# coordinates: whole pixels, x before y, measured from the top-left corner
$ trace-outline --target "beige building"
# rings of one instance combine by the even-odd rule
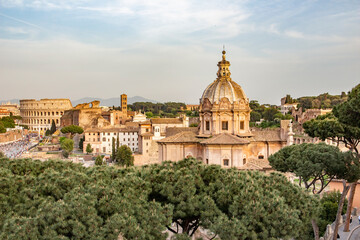
[[[72,107],[71,101],[68,99],[43,99],[39,100],[29,99],[24,100],[20,100],[20,114],[22,118],[22,124],[29,125],[29,130],[33,130],[37,131],[42,130],[46,130],[51,128],[53,119],[57,127],[60,127],[60,119],[63,115],[65,111],[71,109]]]
[[[216,164],[225,167],[229,167],[246,168],[246,165],[257,166],[261,169],[270,169],[266,159],[272,154],[288,144],[291,144],[291,125],[289,120],[281,122],[281,128],[273,130],[257,130],[249,128],[250,112],[249,101],[241,87],[230,78],[231,74],[229,69],[230,63],[226,60],[225,51],[223,51],[222,59],[218,64],[217,79],[206,88],[200,100],[200,125],[198,130],[193,128],[184,128],[176,130],[171,136],[170,131],[167,137],[158,141],[159,147],[159,160],[163,161],[167,160],[176,161],[189,157],[197,158],[207,164]]]
[[[0,108],[0,118],[7,117],[8,117],[12,114],[11,113],[9,110]]]
[[[3,103],[0,105],[0,109],[4,109],[11,113],[12,115],[16,116],[20,116],[20,112],[19,105],[14,103],[6,102],[8,103]]]
[[[127,145],[133,152],[138,152],[139,144],[138,139],[139,127],[115,127],[109,126],[111,127],[99,128],[93,128],[85,130],[84,134],[85,138],[83,145],[83,152],[86,153],[86,148],[89,143],[92,149],[93,149],[93,153],[100,154],[107,154],[112,155],[112,143],[113,139],[119,139],[119,146],[123,145]]]

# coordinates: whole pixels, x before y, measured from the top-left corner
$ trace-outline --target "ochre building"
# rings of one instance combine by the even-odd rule
[[[85,129],[96,128],[100,128],[110,126],[123,125],[127,121],[132,119],[128,117],[127,104],[127,95],[122,93],[121,98],[121,110],[117,110],[113,109],[109,110],[105,110],[101,107],[99,101],[94,101],[87,103],[79,104],[73,108],[66,111],[65,112],[61,119],[61,128],[70,125],[77,125]]]
[[[72,108],[71,100],[67,99],[43,99],[39,100],[31,99],[27,99],[25,100],[20,100],[20,115],[22,118],[22,123],[29,126],[29,130],[33,130],[37,131],[42,130],[46,130],[51,128],[52,121],[54,121],[57,127],[60,127],[60,119],[66,110],[68,110]]]
[[[264,169],[269,169],[270,167],[267,161],[268,156],[290,143],[291,129],[290,120],[281,122],[281,128],[273,130],[257,130],[249,128],[250,114],[251,110],[249,106],[249,101],[241,87],[231,79],[230,66],[230,62],[226,60],[225,52],[223,50],[222,59],[218,64],[217,79],[206,88],[200,100],[200,106],[199,110],[200,118],[200,128],[196,131],[189,128],[182,128],[181,131],[175,131],[174,135],[167,134],[167,137],[158,141],[159,147],[159,160],[163,161],[167,160],[176,161],[189,157],[197,158],[207,164],[216,164],[226,167],[246,168],[246,166],[258,166],[259,170]]]

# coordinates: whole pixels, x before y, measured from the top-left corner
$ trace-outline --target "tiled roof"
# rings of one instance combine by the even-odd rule
[[[189,131],[182,131],[184,132],[180,132],[172,136],[162,139],[157,142],[161,143],[196,143],[200,141],[200,139],[196,138],[196,133]]]
[[[201,141],[201,144],[213,145],[216,144],[235,145],[239,145],[248,144],[251,142],[245,139],[241,138],[228,133],[221,133],[223,134],[219,134],[205,140]]]
[[[153,133],[147,132],[145,133],[143,133],[139,135],[146,137],[150,137],[154,135]]]
[[[103,128],[90,128],[85,130],[85,133],[90,132],[137,132],[138,130],[138,128],[134,127],[105,127]]]
[[[169,137],[181,132],[188,131],[196,133],[198,132],[198,127],[168,127],[166,130],[166,137]]]
[[[258,130],[252,131],[253,137],[255,141],[286,141],[286,139],[281,139],[280,130],[280,129],[268,129],[264,130]]]
[[[271,169],[271,167],[268,161],[269,160],[264,159],[260,159],[250,158],[247,163],[237,169],[244,170],[267,170]]]
[[[154,118],[150,119],[151,123],[154,124],[182,124],[183,122],[183,120],[179,118]]]

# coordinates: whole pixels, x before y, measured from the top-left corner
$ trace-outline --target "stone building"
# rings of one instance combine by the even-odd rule
[[[189,127],[189,118],[184,115],[179,118],[151,118],[150,120],[152,128],[153,138],[153,140],[159,140],[163,138],[165,138],[167,129],[170,128],[176,128]]]
[[[121,98],[121,110],[117,110],[111,109],[112,110],[107,110],[101,107],[99,101],[94,101],[87,103],[79,104],[73,108],[65,111],[64,115],[61,119],[61,127],[72,125],[76,125],[81,127],[85,129],[90,128],[100,128],[105,127],[110,125],[112,126],[119,125],[123,124],[130,119],[127,114],[127,95],[122,93]]]
[[[331,109],[306,109],[304,112],[301,106],[299,109],[292,108],[292,116],[293,116],[295,121],[299,123],[301,125],[305,122],[315,118],[318,116],[324,115],[331,112],[333,110]]]
[[[20,114],[19,105],[15,103],[14,103],[6,102],[8,103],[3,103],[0,105],[0,109],[4,109],[11,113],[14,116],[20,116]]]
[[[51,128],[52,121],[54,121],[57,127],[60,127],[60,118],[63,116],[65,111],[71,109],[72,107],[71,101],[68,99],[43,99],[39,100],[31,99],[27,99],[23,100],[20,100],[20,115],[22,118],[22,124],[28,125],[30,130],[39,131],[43,131]]]
[[[83,144],[83,152],[86,153],[86,148],[89,143],[93,149],[93,153],[100,154],[112,154],[112,143],[113,139],[119,139],[119,145],[126,145],[134,152],[138,152],[139,145],[138,138],[139,140],[138,134],[139,130],[138,127],[115,127],[109,126],[111,127],[97,128],[91,128],[84,131],[85,140]]]
[[[12,114],[11,113],[9,110],[0,108],[0,118],[7,117],[8,117]]]
[[[200,127],[195,132],[193,128],[181,128],[172,135],[158,141],[159,147],[159,160],[163,161],[167,160],[176,161],[189,157],[197,158],[207,164],[216,164],[226,167],[235,167],[242,168],[248,164],[256,162],[261,168],[265,169],[269,168],[267,161],[268,156],[272,154],[288,144],[289,134],[290,121],[282,122],[281,128],[272,130],[253,130],[249,128],[250,112],[249,101],[241,87],[230,78],[231,74],[229,68],[230,62],[226,60],[225,51],[223,51],[222,59],[218,64],[217,79],[206,88],[200,100]]]

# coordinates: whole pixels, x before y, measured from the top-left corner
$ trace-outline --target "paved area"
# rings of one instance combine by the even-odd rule
[[[350,225],[350,231],[348,232],[343,232],[344,226],[344,224],[341,225],[339,229],[339,233],[340,237],[341,240],[360,240],[360,226],[358,218],[358,216],[353,216],[353,220],[351,224]]]
[[[348,238],[350,240],[360,240],[360,225],[354,229],[353,230]]]

